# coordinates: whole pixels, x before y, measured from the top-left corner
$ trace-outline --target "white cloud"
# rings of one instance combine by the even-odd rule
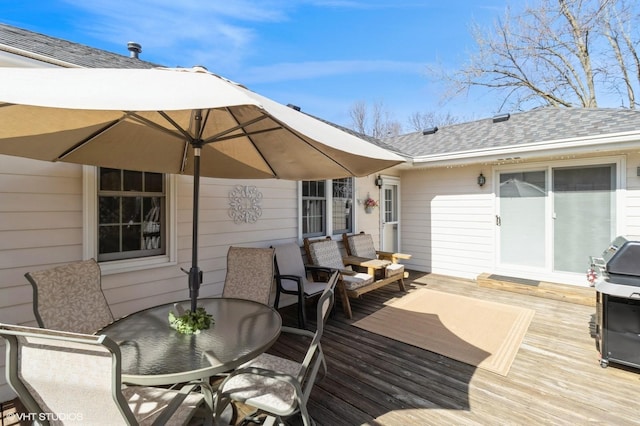
[[[287,7],[285,2],[273,1],[254,2],[233,0],[229,1],[159,0],[117,1],[109,0],[63,0],[90,16],[87,20],[75,22],[83,32],[111,43],[124,45],[127,41],[136,41],[142,45],[143,51],[141,58],[172,66],[176,65],[189,66],[196,64],[210,64],[223,63],[234,65],[241,63],[244,57],[251,52],[251,46],[256,37],[255,31],[250,26],[252,22],[277,22],[287,19]],[[152,56],[145,57],[145,52],[153,52]]]
[[[313,79],[323,77],[350,74],[356,75],[365,73],[382,72],[389,72],[420,75],[424,74],[426,64],[422,63],[378,60],[367,61],[360,60],[356,61],[316,61],[296,63],[281,63],[258,67],[253,67],[241,73],[243,82],[249,84]]]

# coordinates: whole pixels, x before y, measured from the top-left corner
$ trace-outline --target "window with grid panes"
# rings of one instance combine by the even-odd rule
[[[104,261],[145,257],[166,254],[166,196],[164,175],[160,173],[144,172],[105,168],[99,168],[98,179],[98,261]]]
[[[342,178],[341,179],[314,181],[302,181],[302,229],[303,237],[313,237],[338,234],[345,232],[352,232],[353,226],[353,178]]]

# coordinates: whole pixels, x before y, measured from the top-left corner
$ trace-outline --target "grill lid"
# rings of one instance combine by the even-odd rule
[[[603,253],[603,258],[606,263],[606,269],[609,274],[614,274],[640,276],[640,241],[629,241],[624,237],[618,236]]]

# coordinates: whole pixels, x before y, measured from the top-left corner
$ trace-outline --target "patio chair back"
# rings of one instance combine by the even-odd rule
[[[371,234],[359,233],[361,234],[356,234],[347,236],[347,243],[345,246],[349,255],[351,255],[366,258],[377,259],[377,252],[375,247],[373,241]]]
[[[283,275],[293,275],[302,277],[306,282],[307,275],[300,248],[296,243],[287,243],[274,246],[275,252],[276,265],[277,273]],[[293,290],[297,288],[294,283],[283,283],[283,287],[288,290]]]
[[[173,421],[184,425],[196,412],[205,400],[201,393],[189,393],[197,387],[189,385],[177,390],[138,386],[123,387],[121,381],[121,366],[120,349],[116,343],[104,335],[91,335],[4,324],[0,324],[0,336],[7,340],[6,375],[9,383],[26,409],[32,424],[94,425],[121,424],[135,425],[142,424],[166,424]],[[205,407],[204,411],[204,420],[212,418],[211,408]],[[206,388],[209,396],[211,391],[206,383]]]
[[[269,305],[271,292],[273,287],[274,279],[274,256],[275,250],[272,248],[258,248],[236,247],[229,247],[227,258],[227,269],[224,287],[222,297],[237,298],[256,301],[264,304]]]
[[[324,240],[315,241],[311,244],[306,244],[306,248],[312,263],[321,266],[339,270],[347,269],[342,260],[342,256],[337,241],[328,239]]]
[[[28,273],[24,275],[33,286],[33,304],[34,314],[39,326],[43,328],[79,333],[92,334],[111,323],[114,319],[101,287],[101,271],[97,262],[93,259],[75,262],[45,270]]]

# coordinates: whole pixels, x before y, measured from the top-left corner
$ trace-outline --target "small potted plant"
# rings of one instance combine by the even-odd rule
[[[366,213],[371,213],[373,210],[373,208],[378,207],[378,201],[377,201],[373,199],[369,196],[366,196],[368,197],[364,200],[365,210]]]
[[[198,334],[201,330],[208,329],[214,321],[212,315],[208,314],[203,307],[198,307],[194,313],[189,310],[184,311],[178,306],[174,305],[176,309],[177,314],[172,311],[169,312],[168,318],[170,326],[180,333],[185,334]]]

